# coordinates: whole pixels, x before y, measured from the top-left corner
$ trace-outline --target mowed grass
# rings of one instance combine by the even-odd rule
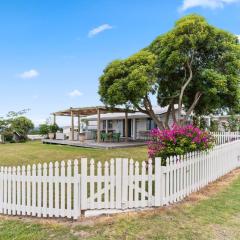
[[[71,159],[79,159],[83,157],[92,158],[96,160],[104,161],[109,160],[113,158],[121,157],[132,158],[136,160],[142,161],[147,159],[147,147],[122,148],[105,150],[107,149],[97,149],[85,148],[66,146],[57,145],[43,144],[37,141],[38,142],[32,142],[13,144],[0,144],[0,166],[9,166],[24,165],[36,163],[40,163],[54,161],[66,160]]]
[[[39,223],[37,220],[29,219],[12,220],[15,218],[6,219],[0,216],[0,240],[7,240],[13,239],[22,240],[63,240],[89,239],[93,240],[116,239],[126,239],[130,240],[135,239],[168,239],[189,240],[230,239],[240,239],[240,169],[234,176],[234,180],[226,180],[230,183],[226,184],[225,178],[217,184],[213,184],[210,190],[206,190],[199,194],[197,194],[189,200],[172,207],[169,207],[148,212],[136,213],[132,213],[107,217],[102,217],[95,219],[87,219],[76,222],[67,221],[62,222],[43,220]],[[213,191],[209,195],[208,191]]]
[[[89,239],[93,240],[114,239],[157,239],[201,240],[218,239],[240,239],[240,170],[236,170],[234,173],[218,182],[213,184],[199,194],[194,194],[189,200],[171,207],[157,209],[153,211],[145,211],[141,213],[132,213],[99,218],[95,219],[82,219],[77,222],[73,222],[65,220],[54,220],[30,218],[10,217],[0,216],[0,240],[68,240]],[[141,161],[147,159],[147,152],[146,147],[106,150],[88,149],[62,146],[52,145],[44,145],[39,142],[29,142],[22,144],[10,144],[0,145],[0,165],[19,165],[79,158],[83,157],[94,158],[102,161],[117,157],[132,157]]]

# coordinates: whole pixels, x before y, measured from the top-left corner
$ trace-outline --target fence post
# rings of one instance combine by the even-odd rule
[[[125,158],[123,159],[122,160],[122,200],[121,204],[123,209],[127,208],[128,202],[128,160],[129,159]]]
[[[3,167],[1,167],[0,170],[0,213],[4,212],[3,211]]]
[[[162,188],[161,190],[162,186],[162,177],[161,162],[161,158],[155,158],[155,202],[154,206],[161,206],[162,202]]]
[[[121,198],[122,192],[122,165],[121,167],[122,163],[122,159],[121,158],[117,158],[116,161],[116,207],[117,209],[121,209],[121,204],[122,196]]]
[[[86,210],[87,208],[87,158],[82,158],[81,161],[81,181],[80,179],[81,183],[80,200],[81,206],[80,204],[81,208],[80,211],[82,210]]]

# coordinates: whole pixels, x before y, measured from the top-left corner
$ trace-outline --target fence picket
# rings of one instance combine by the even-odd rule
[[[124,209],[128,207],[128,159],[124,158],[123,160],[122,158],[122,191],[121,189],[122,193],[122,200],[121,205],[122,203],[122,208]]]
[[[109,165],[108,161],[105,162],[104,171],[104,180],[105,178],[104,185],[104,206],[107,210],[109,207]]]
[[[112,209],[116,207],[115,200],[115,188],[116,184],[115,173],[115,163],[114,159],[111,159],[110,164],[110,208],[112,208]]]
[[[32,205],[31,210],[32,216],[36,216],[36,205],[37,207],[36,200],[36,166],[37,165],[33,164],[32,169]]]
[[[31,172],[31,166],[29,165],[27,165],[26,183],[26,199],[27,203],[26,212],[28,216],[31,214],[30,208],[31,202],[30,204],[31,200],[31,184],[30,180]]]
[[[151,207],[153,205],[152,194],[152,190],[153,186],[152,184],[153,178],[152,173],[153,175],[152,170],[153,170],[152,167],[152,159],[149,159],[148,162],[148,207]],[[161,164],[160,165],[161,167]],[[160,183],[161,185],[161,182]]]
[[[65,170],[65,163],[63,160],[61,163],[61,188],[60,186],[61,192],[61,217],[65,217],[66,216],[65,205],[66,194],[65,191],[65,173],[66,175]]]
[[[129,184],[128,182],[129,186],[129,208],[133,208],[134,206],[134,200],[133,196],[134,197],[133,193],[134,189],[134,163],[133,159],[130,159],[129,166]]]
[[[48,213],[49,217],[52,217],[54,213],[53,204],[53,164],[51,161],[49,164],[48,184],[48,192],[49,190],[48,197]]]
[[[38,178],[38,186],[37,184],[38,190],[38,204],[37,202],[38,209],[37,207],[38,211],[37,209],[38,213],[37,216],[40,217],[41,217],[42,213],[42,165],[40,164],[38,164],[38,172],[37,170]]]
[[[102,165],[100,161],[97,164],[97,208],[100,209],[101,209],[102,195],[101,196],[102,182]]]
[[[72,185],[71,181],[72,173],[72,164],[71,160],[68,160],[67,165],[67,197],[66,195],[67,199],[67,217],[70,218],[71,218],[71,212],[72,206],[71,208],[72,198]]]
[[[73,202],[74,200],[73,207],[74,213],[73,218],[76,220],[80,215],[80,208],[79,210],[80,202],[79,204],[80,198],[79,193],[80,181],[80,177],[78,173],[78,161],[76,158],[74,161],[74,183]]]
[[[116,207],[117,209],[121,209],[122,206],[121,201],[122,197],[121,196],[122,188],[121,190],[122,186],[122,160],[121,158],[117,158],[116,161]]]
[[[60,193],[60,188],[59,173],[59,162],[55,162],[55,172],[54,170],[55,182],[54,180],[55,184],[55,209],[54,213],[55,217],[59,217],[60,213],[59,209],[60,203],[59,205],[60,201],[60,197],[59,199]]]

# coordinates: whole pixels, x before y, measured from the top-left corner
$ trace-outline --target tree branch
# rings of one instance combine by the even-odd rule
[[[133,104],[136,109],[141,112],[145,114],[148,114],[148,112],[142,108],[137,104]]]
[[[193,57],[194,54],[193,53],[191,57],[190,64],[187,60],[187,67],[189,71],[189,76],[187,80],[183,86],[182,85],[179,98],[178,107],[178,116],[179,120],[181,118],[182,104],[183,95],[185,90],[191,81],[193,76],[191,65],[192,65]]]
[[[175,111],[175,108],[173,103],[172,108],[172,116],[174,124],[178,123],[177,122]]]
[[[173,100],[172,100],[168,107],[168,108],[165,118],[165,124],[164,122],[165,128],[169,129],[169,119],[172,108],[173,102]]]
[[[202,95],[202,93],[198,91],[195,95],[194,100],[192,104],[186,113],[186,118],[191,114],[197,104],[199,100]]]
[[[143,102],[145,108],[148,112],[148,114],[153,120],[157,125],[159,129],[164,129],[164,125],[163,123],[157,116],[154,112],[152,106],[151,102],[148,96],[149,95],[146,95]]]

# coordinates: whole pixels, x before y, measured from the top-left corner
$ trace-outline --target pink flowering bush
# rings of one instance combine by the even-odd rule
[[[199,151],[203,151],[212,148],[214,144],[214,139],[207,131],[203,131],[198,128],[193,126],[194,125],[180,126],[174,125],[171,130],[165,130],[153,129],[150,134],[151,140],[148,144],[148,154],[150,158],[161,157],[162,159],[162,164],[165,165],[166,163],[166,158],[172,156],[179,155],[183,155],[190,152]]]

